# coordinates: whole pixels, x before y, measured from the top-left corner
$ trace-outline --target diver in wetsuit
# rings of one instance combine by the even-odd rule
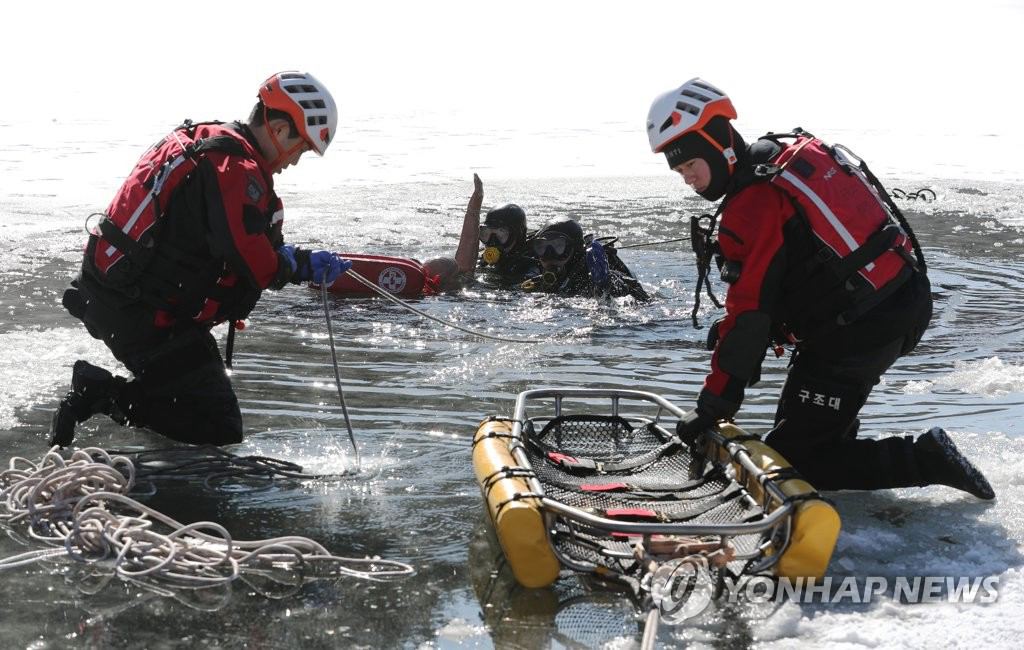
[[[525,211],[520,207],[511,203],[486,213],[483,225],[479,221],[484,194],[483,183],[478,174],[473,174],[474,189],[469,201],[463,221],[457,250],[454,256],[443,256],[430,259],[421,264],[432,292],[458,290],[479,280],[485,285],[506,289],[517,288],[525,279],[541,274],[540,264],[529,250]],[[480,250],[481,244],[486,248]]]
[[[614,247],[614,239],[596,239],[591,236],[585,236],[579,223],[567,217],[559,217],[550,221],[529,240],[530,249],[540,262],[542,271],[522,284],[524,290],[548,292],[566,296],[595,296],[618,297],[631,296],[638,301],[647,301],[650,297],[619,257]]]
[[[478,265],[479,270],[485,283],[505,288],[512,288],[519,285],[528,278],[541,274],[539,262],[529,249],[525,210],[514,204],[508,204],[502,207],[489,211],[479,229],[479,240],[485,247]]]

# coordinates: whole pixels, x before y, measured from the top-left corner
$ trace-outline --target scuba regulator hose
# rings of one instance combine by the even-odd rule
[[[530,278],[519,284],[519,288],[524,291],[531,292],[541,289],[548,291],[552,291],[558,286],[559,278],[555,272],[549,271],[545,271],[543,274]]]

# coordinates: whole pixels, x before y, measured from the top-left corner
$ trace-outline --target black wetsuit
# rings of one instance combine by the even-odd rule
[[[567,271],[561,279],[552,285],[545,285],[542,273],[532,278],[535,284],[534,290],[538,290],[565,296],[598,296],[621,297],[630,296],[639,301],[648,301],[650,297],[629,269],[621,260],[612,245],[605,245],[604,249],[608,260],[608,280],[606,286],[599,286],[593,281],[585,259],[581,254],[567,264]]]
[[[495,265],[486,264],[482,259],[479,263],[478,268],[480,272],[481,280],[484,284],[501,288],[518,288],[524,281],[541,273],[540,265],[537,259],[529,256],[522,251],[505,253]]]

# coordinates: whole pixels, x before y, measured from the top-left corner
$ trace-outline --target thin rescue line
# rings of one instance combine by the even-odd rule
[[[357,472],[359,471],[361,463],[359,449],[355,439],[349,415],[341,381],[333,332],[333,328],[327,296],[327,282],[321,282],[321,294],[329,340],[336,385],[350,442],[355,454]]]
[[[350,268],[346,273],[365,286],[385,298],[422,317],[480,338],[501,342],[511,343],[534,344],[542,342],[542,340],[511,337],[503,337],[491,335],[441,319],[426,313],[416,308],[387,291]]]

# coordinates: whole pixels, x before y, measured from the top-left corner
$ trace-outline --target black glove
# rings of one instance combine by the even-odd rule
[[[676,434],[683,442],[692,447],[695,443],[698,437],[709,428],[713,428],[717,423],[716,417],[704,411],[699,406],[689,412],[677,423]]]

